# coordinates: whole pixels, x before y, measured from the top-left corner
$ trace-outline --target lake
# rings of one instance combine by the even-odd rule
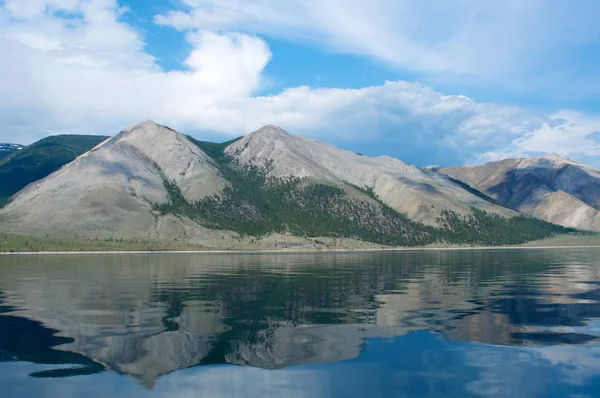
[[[0,397],[380,397],[599,397],[600,385],[600,249],[496,250],[286,254],[135,254],[0,255]]]

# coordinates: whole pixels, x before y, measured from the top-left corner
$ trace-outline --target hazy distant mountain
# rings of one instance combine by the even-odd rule
[[[24,146],[18,144],[4,143],[0,143],[0,161],[11,154],[24,148]]]
[[[4,230],[17,233],[113,237],[146,237],[172,239],[193,239],[197,242],[231,238],[239,235],[262,236],[275,233],[306,237],[351,238],[387,245],[423,245],[440,242],[490,244],[518,243],[562,232],[562,228],[527,217],[491,202],[486,196],[427,169],[422,169],[387,156],[372,158],[336,148],[328,144],[290,134],[274,126],[267,126],[245,137],[221,144],[198,141],[149,120],[130,128],[103,142],[53,173],[23,189],[0,213],[0,222]]]
[[[483,192],[508,207],[556,224],[588,230],[600,230],[600,170],[574,162],[556,155],[549,155],[539,158],[527,158],[509,159],[473,167],[454,167],[437,169],[437,171],[467,184]]]
[[[78,156],[92,148],[108,138],[103,136],[79,135],[61,135],[47,137],[29,146],[16,150],[10,155],[0,160],[0,205],[11,196],[30,183],[45,177],[62,166],[72,161]],[[0,145],[0,154],[2,149]]]

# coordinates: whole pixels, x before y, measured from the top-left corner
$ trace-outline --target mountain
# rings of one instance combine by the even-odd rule
[[[59,135],[47,137],[31,145],[21,149],[0,160],[0,205],[11,196],[30,183],[45,177],[64,165],[72,161],[78,156],[86,152],[108,138],[104,136],[80,135]]]
[[[210,158],[183,136],[165,127],[146,121],[126,130],[100,144],[48,176],[20,191],[0,213],[7,230],[71,235],[128,237],[149,236],[161,237],[161,219],[152,211],[152,204],[168,201],[164,180],[176,182],[187,200],[196,200],[220,190],[227,183],[219,175]]]
[[[183,239],[197,242],[218,241],[224,246],[233,239],[241,239],[248,236],[258,238],[273,234],[306,238],[353,239],[385,245],[423,245],[435,243],[488,244],[516,244],[564,232],[563,228],[528,217],[491,202],[481,193],[464,187],[433,171],[416,167],[386,156],[373,158],[342,150],[325,143],[293,135],[277,127],[269,125],[245,137],[219,144],[195,140],[151,121],[147,121],[130,128],[105,141],[45,178],[26,187],[0,212],[0,222],[4,230],[15,233],[97,237],[145,237],[159,239]]]
[[[0,143],[0,161],[13,153],[18,151],[24,148],[24,146],[18,144],[4,143]]]
[[[574,162],[556,155],[549,155],[539,158],[526,158],[508,159],[497,162],[492,162],[481,166],[440,168],[436,169],[438,172],[460,181],[484,193],[505,206],[556,224],[586,230],[600,231],[600,170]]]
[[[349,151],[342,150],[326,143],[290,134],[275,126],[269,125],[241,139],[226,148],[225,152],[243,164],[259,166],[267,164],[273,165],[268,175],[278,178],[294,177],[303,178],[316,182],[343,186],[350,184],[354,186],[369,189],[384,203],[399,212],[407,215],[410,219],[430,225],[437,225],[439,215],[442,210],[452,211],[462,215],[470,215],[472,207],[509,217],[514,214],[503,207],[497,206],[466,191],[456,184],[438,175],[434,172],[411,165],[389,156],[369,157]]]

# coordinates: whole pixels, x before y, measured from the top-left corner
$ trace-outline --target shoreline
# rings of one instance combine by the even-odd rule
[[[550,245],[546,246],[483,246],[479,247],[475,246],[471,247],[415,247],[348,249],[314,249],[310,250],[304,249],[246,249],[226,250],[222,249],[208,250],[129,250],[117,250],[113,251],[109,250],[97,251],[51,251],[7,252],[0,252],[0,255],[61,255],[126,254],[200,254],[208,255],[211,254],[283,254],[287,253],[296,254],[360,253],[381,252],[443,251],[512,250],[516,250],[523,249],[527,250],[572,249],[579,249],[600,248],[600,245]]]

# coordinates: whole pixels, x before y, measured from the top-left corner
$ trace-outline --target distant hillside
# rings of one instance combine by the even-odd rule
[[[600,170],[574,162],[556,155],[547,155],[540,158],[526,158],[508,159],[479,166],[438,168],[437,171],[481,191],[505,206],[556,224],[586,230],[600,231]]]
[[[0,160],[0,205],[7,201],[10,197],[30,183],[44,178],[62,166],[72,161],[78,156],[86,152],[108,138],[104,136],[82,135],[59,135],[47,137],[11,154]]]
[[[0,161],[15,152],[20,150],[24,148],[24,146],[18,144],[4,143],[0,143]]]

